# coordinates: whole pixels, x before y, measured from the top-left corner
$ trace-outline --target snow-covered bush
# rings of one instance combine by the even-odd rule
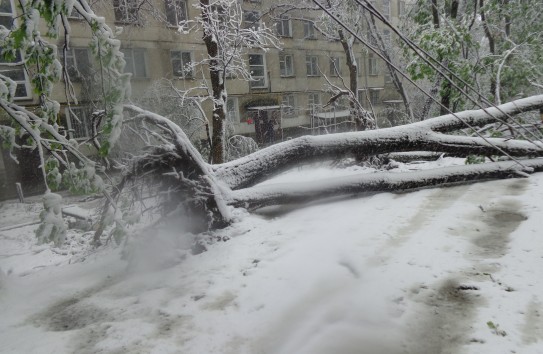
[[[36,235],[40,244],[53,242],[56,247],[63,245],[66,235],[66,225],[62,217],[62,212],[61,207],[62,197],[55,193],[48,192],[43,197],[44,210],[40,214],[40,225],[36,231]]]

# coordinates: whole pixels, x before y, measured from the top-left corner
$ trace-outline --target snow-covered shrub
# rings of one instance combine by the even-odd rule
[[[63,174],[63,185],[67,187],[72,194],[89,194],[103,191],[105,186],[101,177],[96,174],[96,170],[94,165],[91,161],[84,164],[78,168],[72,161]]]
[[[64,242],[66,235],[67,228],[62,217],[61,205],[62,197],[55,193],[48,192],[44,195],[43,200],[44,209],[40,214],[40,225],[36,231],[36,235],[40,244],[53,242],[56,247],[61,246]]]

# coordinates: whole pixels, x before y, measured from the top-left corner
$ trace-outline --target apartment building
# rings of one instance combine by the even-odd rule
[[[259,144],[264,145],[304,134],[313,134],[347,130],[348,107],[344,100],[325,107],[330,97],[329,83],[341,86],[343,81],[348,79],[348,70],[341,42],[325,37],[316,24],[317,12],[305,11],[294,11],[272,16],[268,10],[278,1],[264,0],[244,0],[242,5],[244,9],[243,20],[254,24],[262,21],[275,30],[281,44],[281,49],[247,50],[246,57],[254,81],[227,79],[226,86],[228,94],[227,115],[235,133],[254,136]],[[124,27],[120,36],[126,63],[125,71],[132,73],[132,97],[136,99],[146,94],[153,82],[164,78],[180,89],[194,89],[207,77],[206,68],[190,65],[208,56],[200,31],[179,31],[177,23],[195,18],[200,11],[192,5],[198,0],[152,0],[145,2],[134,0],[106,0],[95,3],[94,11],[105,18],[108,25]],[[78,104],[71,103],[71,110],[63,109],[61,117],[70,136],[76,139],[87,139],[90,135],[90,117],[93,102],[101,95],[98,64],[93,61],[87,46],[91,34],[87,25],[75,11],[69,18],[71,30],[70,45],[65,60],[79,100]],[[359,101],[369,110],[373,108],[378,115],[389,106],[397,104],[399,97],[392,84],[386,66],[362,44],[356,44],[355,48],[359,72]],[[32,96],[28,74],[23,67],[5,66],[0,61],[0,72],[18,82],[16,95],[18,103],[30,106],[37,104],[37,98]],[[405,2],[397,0],[380,0],[373,2],[383,13],[394,21],[402,14]],[[3,0],[0,4],[0,24],[8,27],[15,16],[16,6],[14,0]],[[0,185],[8,185],[18,178],[7,173],[13,166],[5,151],[0,163]],[[67,102],[64,86],[59,84],[53,96],[65,107]],[[208,105],[203,108],[210,112],[212,107]]]

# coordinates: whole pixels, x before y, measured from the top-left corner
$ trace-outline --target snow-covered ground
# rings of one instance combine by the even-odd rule
[[[0,205],[0,330],[0,353],[271,353],[297,354],[406,353],[543,353],[543,174],[536,174],[527,179],[506,180],[396,194],[385,193],[294,208],[268,208],[255,215],[237,211],[238,222],[214,235],[217,240],[203,253],[192,255],[190,248],[193,236],[182,232],[182,225],[168,225],[131,238],[125,247],[111,247],[92,253],[88,245],[89,235],[70,231],[69,246],[62,249],[34,245],[33,224],[8,230],[6,226],[34,222],[39,208],[34,204],[4,203]],[[275,181],[310,180],[337,174],[322,168],[304,169],[278,177]]]

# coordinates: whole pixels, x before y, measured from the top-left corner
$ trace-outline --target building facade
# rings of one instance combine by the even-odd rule
[[[244,11],[242,20],[253,23],[265,23],[274,30],[281,43],[281,49],[249,50],[245,55],[253,80],[226,79],[228,120],[234,133],[253,136],[261,146],[304,134],[319,134],[347,130],[348,105],[345,99],[326,106],[331,95],[330,84],[341,86],[349,76],[345,55],[341,43],[326,36],[318,27],[318,11],[296,10],[274,15],[268,10],[278,2],[269,0],[244,0],[242,4]],[[207,68],[190,65],[208,57],[201,32],[190,30],[190,20],[201,14],[193,5],[196,0],[153,0],[149,2],[134,0],[105,0],[96,3],[94,11],[104,17],[108,25],[123,27],[120,37],[126,64],[125,71],[132,73],[132,99],[145,96],[154,82],[165,78],[177,89],[188,90],[199,86],[208,76]],[[77,104],[71,103],[70,110],[63,108],[61,120],[71,138],[87,140],[90,136],[92,104],[100,96],[99,64],[92,59],[88,44],[91,33],[89,27],[77,13],[73,12],[69,17],[71,30],[69,48],[65,55],[61,53],[79,100]],[[396,104],[399,98],[384,63],[363,45],[355,44],[354,48],[358,66],[359,102],[368,110],[375,110],[377,117],[391,104]],[[37,105],[37,98],[33,97],[29,83],[29,74],[22,66],[4,65],[0,61],[0,72],[17,82],[17,103],[28,106]],[[378,0],[373,3],[393,21],[397,21],[405,6],[402,0]],[[16,16],[16,6],[14,0],[5,0],[0,3],[0,24],[8,27]],[[66,88],[59,83],[53,96],[63,105],[67,107]],[[0,185],[8,186],[13,182],[7,176],[5,164],[0,160]],[[185,30],[179,30],[178,23],[189,20]],[[203,108],[210,113],[211,108],[209,104]],[[59,38],[59,49],[64,40]]]

